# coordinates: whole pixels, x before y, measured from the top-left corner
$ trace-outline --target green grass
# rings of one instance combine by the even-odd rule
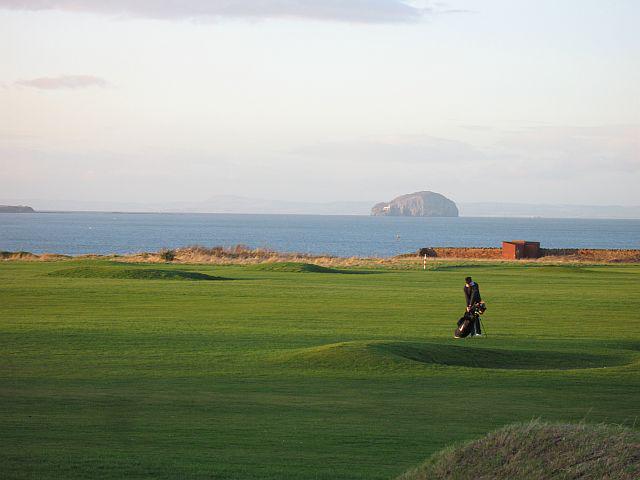
[[[344,342],[294,350],[275,356],[276,360],[308,367],[341,370],[363,369],[374,370],[402,370],[415,369],[421,371],[435,365],[490,369],[547,370],[566,369],[603,368],[633,363],[634,356],[620,352],[613,354],[591,354],[583,352],[573,352],[498,348],[470,347],[459,344],[451,345],[432,343],[393,342],[378,341],[361,342]]]
[[[198,272],[169,269],[162,269],[141,267],[133,268],[125,268],[110,266],[87,266],[83,267],[75,267],[58,270],[49,273],[50,276],[72,278],[99,278],[122,279],[157,280],[220,280],[224,278]]]
[[[263,271],[293,273],[323,273],[346,274],[366,274],[371,272],[353,269],[338,269],[326,267],[314,264],[297,262],[275,262],[271,263],[264,263],[255,265],[249,268],[254,270]]]
[[[291,271],[266,266],[136,265],[94,261],[0,262],[0,463],[3,478],[392,479],[449,444],[476,439],[499,427],[536,418],[556,422],[617,423],[638,431],[640,387],[640,265],[538,267],[484,263],[463,265],[441,262],[434,271],[397,271],[377,269],[375,275],[308,274],[298,265]],[[486,338],[457,340],[451,338],[464,303],[462,284],[468,271],[479,283],[489,308],[484,317]],[[226,278],[234,281],[185,281],[183,274]]]

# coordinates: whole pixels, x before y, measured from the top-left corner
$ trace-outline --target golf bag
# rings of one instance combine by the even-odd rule
[[[474,332],[481,333],[480,326],[480,315],[483,314],[486,309],[484,301],[473,306],[470,311],[465,313],[457,322],[457,328],[454,334],[454,338],[464,338]]]

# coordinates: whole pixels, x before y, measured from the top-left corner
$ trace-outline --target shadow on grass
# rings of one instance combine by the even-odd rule
[[[555,370],[597,368],[612,366],[618,366],[630,363],[628,356],[622,355],[535,350],[515,350],[436,344],[396,342],[398,343],[373,343],[368,347],[383,354],[388,354],[423,363],[476,368],[527,370]]]
[[[570,351],[540,350],[516,350],[478,347],[454,344],[373,341],[352,341],[321,345],[313,347],[292,350],[278,354],[277,362],[309,368],[365,370],[389,369],[393,370],[422,365],[511,370],[563,370],[596,368],[622,366],[632,362],[634,357],[628,354],[599,354]]]

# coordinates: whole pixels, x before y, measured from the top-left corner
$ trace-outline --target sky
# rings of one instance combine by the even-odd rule
[[[0,0],[0,198],[140,202],[202,201],[219,195],[316,202],[389,200],[400,194],[423,190],[437,191],[458,202],[502,202],[600,205],[640,205],[640,15],[640,2],[631,0],[463,0],[408,2],[393,0],[41,0]]]

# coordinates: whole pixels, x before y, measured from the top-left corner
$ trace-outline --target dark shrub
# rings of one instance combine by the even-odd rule
[[[170,262],[174,260],[176,255],[174,250],[170,249],[163,249],[158,252],[160,258],[166,262]]]

